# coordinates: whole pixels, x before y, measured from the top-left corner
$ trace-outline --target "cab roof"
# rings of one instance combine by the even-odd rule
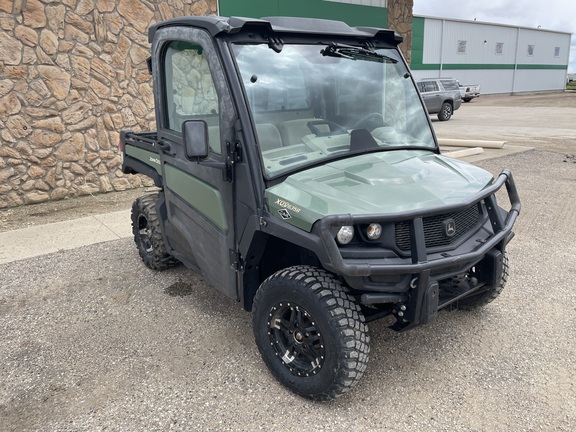
[[[203,16],[190,16],[177,18],[154,24],[149,28],[148,37],[150,42],[152,42],[158,30],[165,27],[180,26],[200,28],[209,32],[213,37],[244,32],[258,32],[301,35],[306,34],[327,36],[325,35],[375,39],[384,40],[392,44],[397,45],[403,41],[402,36],[392,30],[372,27],[351,27],[341,21],[310,18],[282,17],[268,17],[260,19],[237,17]]]

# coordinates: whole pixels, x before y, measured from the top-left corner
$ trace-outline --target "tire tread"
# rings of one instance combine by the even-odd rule
[[[155,206],[158,199],[158,194],[149,194],[138,198],[133,202],[131,215],[132,223],[132,230],[139,254],[146,266],[154,270],[164,270],[173,267],[180,262],[167,252],[158,217]],[[139,215],[146,217],[148,223],[150,240],[152,247],[152,252],[146,251],[142,244],[139,231]]]
[[[311,394],[304,394],[293,388],[290,389],[303,396],[320,401],[330,400],[339,397],[357,384],[367,367],[369,356],[369,336],[364,317],[359,308],[344,286],[328,272],[311,266],[299,265],[278,271],[263,282],[254,299],[254,310],[258,309],[267,284],[272,283],[279,279],[286,279],[305,284],[314,298],[325,305],[329,313],[328,319],[331,325],[338,330],[341,336],[338,356],[342,359],[339,363],[341,370],[336,374],[336,378],[323,392]],[[262,354],[262,348],[258,340],[256,340]]]

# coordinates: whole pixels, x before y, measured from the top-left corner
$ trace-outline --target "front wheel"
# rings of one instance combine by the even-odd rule
[[[276,378],[293,392],[310,399],[324,401],[339,397],[357,384],[367,366],[369,350],[369,339],[368,330],[359,307],[338,280],[323,270],[308,266],[294,266],[277,272],[262,283],[255,296],[252,314],[256,343],[265,363]]]
[[[453,109],[452,105],[448,102],[444,102],[441,108],[441,110],[438,114],[438,119],[441,121],[446,121],[450,119],[453,113]]]

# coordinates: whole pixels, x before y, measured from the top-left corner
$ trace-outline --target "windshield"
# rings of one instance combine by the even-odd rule
[[[280,53],[264,45],[233,44],[233,49],[255,123],[257,138],[266,176],[270,178],[299,170],[309,165],[366,152],[388,150],[400,147],[426,148],[433,150],[435,145],[426,114],[421,104],[408,72],[397,51],[392,49],[369,49],[331,43],[323,45],[284,45]]]

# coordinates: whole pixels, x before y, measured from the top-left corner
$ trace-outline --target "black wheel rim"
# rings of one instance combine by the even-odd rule
[[[312,316],[301,307],[293,303],[282,302],[271,308],[269,315],[268,328],[268,333],[271,345],[280,361],[293,375],[305,377],[317,374],[323,366],[325,355],[325,350],[322,336]]]
[[[153,248],[150,236],[150,231],[148,225],[148,221],[146,217],[140,216],[138,219],[138,228],[139,236],[141,240],[144,250],[148,253],[153,251]]]

